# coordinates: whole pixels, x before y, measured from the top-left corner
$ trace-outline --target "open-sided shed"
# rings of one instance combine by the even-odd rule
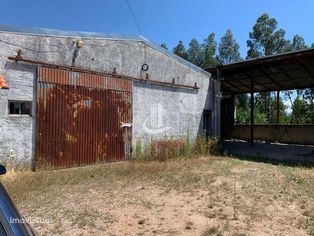
[[[310,144],[314,144],[314,125],[279,125],[279,101],[280,91],[286,90],[312,88],[314,87],[314,48],[309,49],[301,50],[242,61],[235,63],[220,65],[215,68],[211,68],[207,70],[215,76],[217,80],[221,82],[221,90],[224,96],[221,102],[221,128],[222,138],[238,138],[248,140],[253,144],[253,140],[277,141],[287,143]],[[270,92],[277,91],[277,125],[254,125],[254,93],[261,92]],[[251,112],[250,125],[234,125],[234,96],[242,93],[251,93],[250,102]]]

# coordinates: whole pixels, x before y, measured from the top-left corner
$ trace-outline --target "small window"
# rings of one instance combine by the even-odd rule
[[[27,115],[30,115],[31,117],[31,112],[32,102],[28,101],[9,101],[9,114]]]

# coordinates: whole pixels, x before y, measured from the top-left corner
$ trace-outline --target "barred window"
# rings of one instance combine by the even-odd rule
[[[9,114],[30,115],[28,116],[31,116],[32,101],[9,101]]]

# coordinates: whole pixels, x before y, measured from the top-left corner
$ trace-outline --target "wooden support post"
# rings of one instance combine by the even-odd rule
[[[276,113],[277,117],[276,116],[277,120],[276,118],[276,124],[279,125],[280,121],[280,92],[278,89],[276,97],[277,101],[277,115]]]
[[[251,91],[250,104],[251,108],[250,113],[250,142],[253,147],[254,141],[254,98],[253,85],[253,81],[251,78]]]

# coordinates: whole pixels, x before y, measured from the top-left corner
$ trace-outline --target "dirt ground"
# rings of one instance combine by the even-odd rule
[[[314,169],[261,163],[222,157],[203,157],[205,158],[159,162],[134,162],[115,164],[106,164],[65,170],[29,173],[11,172],[0,179],[4,184],[14,199],[19,209],[26,219],[40,219],[46,222],[35,222],[31,223],[39,235],[224,235],[314,235]]]

